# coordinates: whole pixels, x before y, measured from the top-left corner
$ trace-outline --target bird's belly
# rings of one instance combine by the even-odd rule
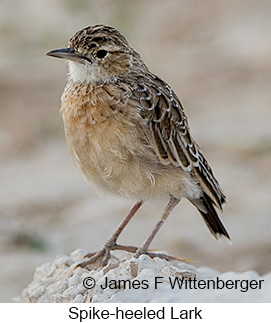
[[[180,168],[170,165],[164,165],[160,162],[158,157],[148,144],[142,140],[142,133],[137,123],[117,114],[96,122],[90,122],[93,118],[80,111],[75,111],[75,107],[80,106],[74,101],[71,109],[70,100],[68,105],[63,105],[62,110],[67,144],[74,163],[89,184],[93,184],[97,189],[103,192],[108,192],[130,198],[139,199],[147,199],[155,197],[164,197],[170,194],[176,197],[189,196],[193,195],[194,191],[197,187]],[[88,115],[92,112],[88,109]]]
[[[129,198],[138,199],[147,199],[161,197],[166,197],[170,194],[180,197],[186,195],[187,185],[187,179],[184,175],[181,170],[175,167],[162,165],[152,151],[146,149],[142,149],[142,142],[140,145],[133,131],[123,134],[120,127],[116,125],[112,121],[108,120],[101,125],[92,125],[83,130],[78,128],[75,133],[66,128],[66,134],[68,146],[74,163],[83,175],[85,179],[88,183],[94,185],[100,192],[107,192]]]
[[[73,122],[72,126],[69,121],[64,119],[66,136],[68,147],[74,163],[83,175],[86,181],[101,190],[129,197],[136,197],[153,186],[153,176],[151,170],[143,163],[138,147],[138,141],[135,130],[131,124],[122,125],[111,119],[92,125],[88,124],[83,125],[80,121],[76,126]]]

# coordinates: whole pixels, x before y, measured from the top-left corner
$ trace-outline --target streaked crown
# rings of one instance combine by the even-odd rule
[[[103,47],[103,46],[115,48],[119,47],[121,49],[125,49],[129,51],[130,47],[124,36],[114,28],[109,26],[99,25],[92,26],[86,27],[82,29],[77,32],[70,38],[69,43],[69,47],[73,47],[75,50],[87,52],[92,50],[95,48]]]

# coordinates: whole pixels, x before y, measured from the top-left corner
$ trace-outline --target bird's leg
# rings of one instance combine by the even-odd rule
[[[160,218],[151,232],[144,242],[136,251],[134,255],[135,258],[137,258],[142,254],[146,254],[150,256],[151,257],[158,257],[169,260],[172,259],[177,259],[175,257],[160,253],[152,252],[148,252],[148,249],[152,241],[160,229],[164,222],[165,222],[169,215],[175,207],[180,201],[180,199],[178,199],[172,196],[170,196],[170,200],[169,202],[165,208]]]
[[[142,206],[143,202],[142,200],[138,201],[137,201],[130,210],[127,215],[122,221],[117,228],[109,238],[106,244],[107,246],[112,247],[117,245],[116,243],[117,239],[125,227],[129,222],[137,211]]]
[[[87,260],[82,262],[75,267],[81,267],[83,268],[90,264],[95,262],[98,258],[102,257],[102,266],[106,265],[110,257],[110,251],[113,250],[125,250],[129,252],[135,252],[137,249],[137,247],[130,246],[126,246],[118,245],[116,242],[119,236],[125,227],[129,222],[137,211],[142,206],[143,202],[144,201],[140,200],[135,203],[126,216],[122,221],[117,228],[108,239],[104,245],[98,252],[93,253],[89,253],[83,258],[90,258]]]

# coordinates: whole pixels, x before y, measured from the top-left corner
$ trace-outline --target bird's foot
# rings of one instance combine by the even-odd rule
[[[167,253],[156,252],[156,250],[152,250],[146,251],[144,249],[138,248],[133,256],[134,258],[138,258],[142,255],[145,254],[152,258],[159,257],[157,258],[163,259],[169,261],[173,260],[182,261],[193,261],[189,259],[181,258],[174,256],[166,254]]]
[[[134,253],[133,258],[139,258],[143,254],[145,254],[152,258],[159,257],[157,258],[163,259],[168,261],[172,260],[185,261],[194,261],[189,259],[180,258],[164,253],[158,252],[155,250],[149,250],[145,251],[144,249],[133,246],[120,245],[115,242],[108,241],[99,251],[95,252],[86,254],[84,257],[85,260],[78,264],[75,269],[79,267],[84,268],[99,261],[99,266],[104,267],[107,265],[111,255],[111,251],[116,250],[123,250],[132,253]]]
[[[110,258],[111,252],[111,251],[116,250],[124,250],[128,252],[134,253],[136,252],[138,248],[133,246],[131,246],[119,245],[115,242],[108,241],[98,252],[89,253],[84,256],[84,259],[89,258],[78,264],[75,268],[75,269],[79,267],[84,268],[91,264],[93,264],[97,261],[100,261],[100,265],[103,267],[107,265]]]

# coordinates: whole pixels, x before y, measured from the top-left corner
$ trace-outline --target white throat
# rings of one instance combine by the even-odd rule
[[[71,81],[75,82],[93,84],[103,82],[108,82],[112,81],[112,77],[110,77],[106,72],[102,71],[100,66],[94,63],[90,64],[84,64],[77,62],[72,61],[68,61],[68,65],[69,69],[68,78]]]

